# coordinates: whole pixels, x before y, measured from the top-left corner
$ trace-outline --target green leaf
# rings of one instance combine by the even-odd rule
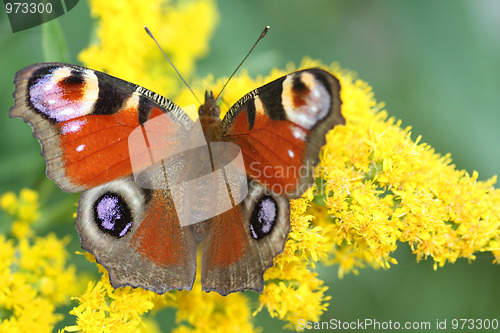
[[[45,61],[69,62],[70,58],[68,47],[63,31],[59,22],[57,19],[55,19],[45,23],[41,25],[42,31],[42,48]]]

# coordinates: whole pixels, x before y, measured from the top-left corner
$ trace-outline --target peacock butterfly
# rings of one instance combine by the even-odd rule
[[[206,141],[210,145],[219,142],[230,143],[240,148],[246,172],[245,178],[248,193],[240,202],[224,212],[198,223],[182,225],[175,207],[172,186],[151,188],[139,186],[134,177],[129,146],[130,134],[137,128],[144,130],[146,124],[160,116],[168,116],[161,132],[165,137],[189,133],[194,123],[179,107],[167,99],[145,88],[88,68],[60,63],[38,63],[23,69],[15,75],[14,103],[9,116],[21,118],[32,126],[35,136],[40,142],[47,166],[47,174],[64,192],[82,192],[79,200],[76,223],[83,249],[89,251],[108,271],[113,287],[126,286],[141,287],[160,293],[175,289],[191,289],[195,279],[197,250],[199,244],[202,254],[201,280],[204,291],[215,291],[223,295],[248,289],[262,292],[264,271],[271,266],[275,256],[282,251],[290,228],[290,199],[296,199],[313,184],[313,174],[296,172],[306,166],[314,166],[318,163],[320,149],[325,143],[325,134],[335,126],[346,123],[341,113],[340,86],[338,80],[328,72],[318,69],[301,70],[282,77],[250,92],[234,104],[221,121],[219,108],[211,92],[206,92],[204,104],[199,107],[199,119]],[[176,175],[182,181],[185,168],[162,161],[147,175],[161,184],[161,172]],[[194,163],[198,150],[191,150],[188,169],[206,168],[207,162]],[[217,197],[202,195],[200,200],[216,203]],[[208,166],[215,170],[213,155]],[[191,202],[190,208],[196,211],[197,203]]]

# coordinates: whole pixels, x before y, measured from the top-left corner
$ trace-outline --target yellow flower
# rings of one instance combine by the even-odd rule
[[[154,304],[147,298],[154,297],[151,295],[146,295],[147,291],[140,290],[130,293],[131,288],[124,289],[117,289],[116,294],[113,289],[108,287],[102,280],[95,284],[90,282],[88,288],[81,296],[74,298],[80,302],[80,305],[74,308],[70,313],[77,317],[77,326],[66,327],[63,331],[73,331],[94,332],[100,331],[103,329],[107,332],[112,332],[139,331],[138,327],[141,322],[141,316],[152,308]],[[102,279],[106,279],[105,274]]]
[[[10,215],[14,215],[18,209],[18,200],[16,194],[13,192],[6,192],[8,193],[4,193],[0,199],[0,207]]]
[[[33,235],[30,225],[39,218],[38,207],[38,193],[28,189],[22,189],[18,198],[13,192],[8,192],[2,195],[0,203],[0,207],[9,214],[15,217],[11,230],[11,232],[17,239],[22,239]]]
[[[33,237],[34,233],[30,227],[36,220],[39,215],[38,208],[38,193],[24,188],[17,197],[13,192],[4,193],[0,198],[1,208],[9,214],[14,221],[11,226],[11,232],[15,239],[9,239],[4,235],[0,235],[0,332],[52,332],[56,323],[62,319],[62,315],[54,312],[58,306],[68,303],[70,295],[79,291],[79,285],[76,279],[74,266],[67,266],[68,255],[65,247],[68,243],[68,239],[61,240],[51,233],[45,237]]]
[[[167,298],[172,297],[168,295],[159,296],[152,292],[141,289],[135,289],[130,287],[126,287],[114,289],[109,282],[109,277],[106,270],[101,265],[97,264],[99,269],[102,274],[101,280],[97,282],[90,281],[86,289],[81,296],[72,298],[80,303],[69,312],[77,318],[76,325],[68,326],[64,328],[61,332],[74,332],[78,331],[87,332],[139,332],[148,325],[147,332],[158,332],[156,323],[149,318],[143,318],[143,316],[156,306],[156,311],[167,304]],[[87,253],[85,255],[88,260],[95,263],[95,258],[91,255]],[[158,301],[157,298],[162,298],[162,301]]]
[[[250,321],[251,316],[246,297],[242,294],[232,294],[226,297],[220,296],[219,294],[202,292],[199,278],[201,272],[197,273],[198,281],[192,291],[172,292],[160,295],[138,288],[125,287],[114,289],[109,282],[109,277],[107,272],[101,265],[97,264],[102,275],[100,282],[89,282],[87,289],[81,296],[73,298],[80,302],[70,313],[77,317],[76,325],[65,327],[61,332],[73,332],[77,331],[88,332],[138,332],[144,330],[147,323],[149,332],[156,332],[158,326],[152,319],[144,315],[154,308],[157,311],[165,307],[172,307],[177,309],[176,322],[180,324],[174,332],[253,332],[254,328]],[[88,260],[95,262],[95,258],[89,254],[85,254]]]
[[[175,292],[175,302],[170,306],[177,308],[176,317],[176,323],[181,323],[173,332],[177,333],[214,332],[252,332],[256,331],[252,323],[250,310],[247,297],[242,293],[233,293],[224,297],[216,293],[207,293],[202,291],[200,276],[201,271],[198,269],[195,285],[191,291],[183,291]],[[198,264],[198,268],[202,267]]]

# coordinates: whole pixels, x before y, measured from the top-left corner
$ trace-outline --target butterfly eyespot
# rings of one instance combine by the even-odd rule
[[[255,206],[250,218],[250,225],[249,225],[252,237],[257,240],[261,239],[267,235],[270,234],[274,227],[278,217],[278,206],[275,200],[271,196],[265,195],[258,202]]]
[[[124,236],[128,231],[132,225],[132,217],[130,209],[124,199],[116,193],[108,192],[99,197],[95,202],[93,208],[94,220],[100,230],[112,236],[119,238]]]

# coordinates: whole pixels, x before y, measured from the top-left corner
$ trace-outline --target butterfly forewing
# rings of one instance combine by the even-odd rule
[[[246,170],[250,178],[256,180],[274,192],[292,199],[300,196],[313,182],[314,168],[318,162],[320,149],[325,143],[325,134],[335,126],[346,123],[340,112],[340,88],[338,80],[329,73],[319,69],[309,69],[290,74],[256,89],[239,100],[228,112],[223,121],[224,134],[225,140],[233,142],[240,146],[244,157]]]
[[[192,122],[176,105],[157,94],[139,86],[102,73],[78,66],[58,63],[43,63],[30,66],[18,72],[15,79],[16,89],[14,95],[15,103],[10,112],[10,116],[22,118],[33,126],[34,134],[42,146],[42,152],[47,162],[47,175],[52,179],[64,190],[70,192],[77,192],[97,186],[132,173],[128,143],[128,137],[133,130],[149,119],[167,114],[170,120],[170,126],[165,130],[165,134],[178,135],[178,131],[185,132],[190,127]]]

